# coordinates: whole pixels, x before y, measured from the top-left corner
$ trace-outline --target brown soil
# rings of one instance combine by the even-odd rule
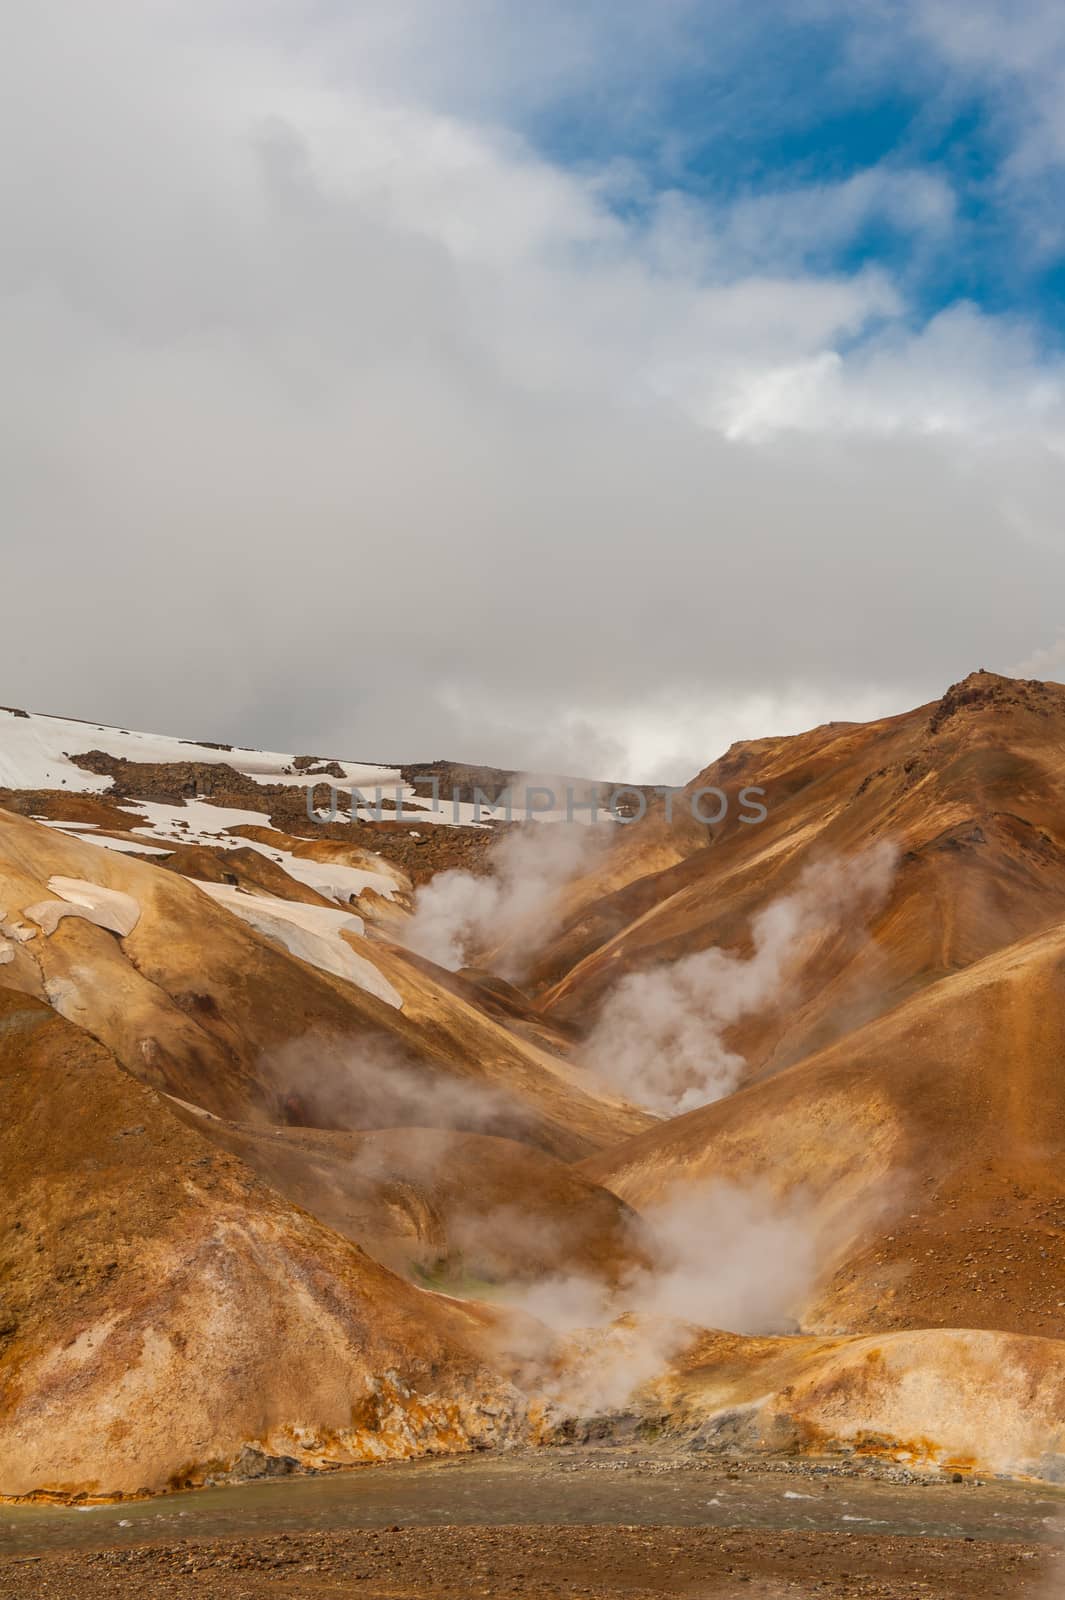
[[[114,829],[127,830],[146,823],[146,817],[133,811],[121,810],[114,797],[107,795],[72,793],[61,790],[22,790],[0,789],[0,808],[23,816],[45,818],[56,821],[87,823],[108,830]]]
[[[1060,1067],[1065,1018],[1065,928],[1010,947],[932,986],[824,1051],[720,1101],[658,1126],[586,1162],[582,1170],[639,1209],[681,1180],[720,1178],[771,1183],[780,1193],[804,1192],[825,1238],[836,1245],[836,1269],[801,1316],[805,1327],[878,1329],[926,1327],[987,1328],[1065,1337],[1065,1210],[1061,1200],[1060,1165],[1065,1149],[1065,1094]]]
[[[1065,917],[1065,686],[1028,684],[979,672],[955,686],[937,704],[869,724],[830,724],[799,736],[743,742],[694,778],[687,791],[714,785],[733,797],[746,785],[763,787],[768,816],[756,826],[743,825],[738,804],[712,830],[694,826],[685,795],[675,796],[671,823],[660,801],[644,825],[628,828],[605,863],[568,890],[568,923],[543,951],[533,976],[546,1010],[583,1025],[592,1021],[604,992],[624,971],[646,968],[710,946],[744,950],[752,917],[771,900],[794,889],[803,869],[817,860],[846,858],[881,838],[893,839],[902,854],[889,899],[869,929],[870,941],[822,940],[808,953],[782,1008],[766,1006],[728,1038],[757,1075],[798,1060],[894,1006],[907,995]]]
[[[456,826],[451,823],[420,819],[414,803],[404,803],[403,820],[396,821],[385,804],[381,820],[352,820],[346,815],[350,801],[342,786],[337,785],[338,815],[336,822],[313,822],[308,816],[305,790],[294,786],[259,787],[260,808],[269,812],[274,829],[309,840],[329,840],[378,854],[402,868],[416,885],[426,882],[437,872],[458,869],[476,873],[488,870],[487,853],[501,830],[518,824],[500,824],[489,827]],[[324,790],[316,796],[318,805],[328,808],[331,795]],[[228,803],[247,806],[245,797]],[[373,791],[366,796],[373,805]]]
[[[525,1144],[480,1134],[411,1127],[363,1133],[254,1126],[211,1119],[190,1110],[179,1113],[212,1143],[235,1154],[282,1195],[398,1271],[422,1270],[444,1289],[453,1281],[506,1282],[550,1277],[564,1260],[568,1270],[612,1282],[642,1260],[637,1247],[637,1219],[621,1201],[564,1163]]]
[[[292,877],[271,859],[248,847],[218,848],[200,845],[178,846],[166,860],[157,864],[184,877],[198,881],[228,884],[253,893],[260,892],[290,901],[335,908],[335,903]]]
[[[417,1291],[269,1188],[238,1158],[213,1146],[173,1114],[167,1100],[129,1077],[102,1046],[34,999],[0,988],[0,1165],[6,1178],[0,1220],[0,1458],[4,1463],[4,1492],[16,1496],[41,1489],[62,1498],[75,1481],[102,1499],[201,1484],[204,1471],[175,1469],[174,1439],[195,1415],[203,1461],[233,1462],[251,1434],[275,1434],[269,1454],[300,1456],[302,1443],[286,1431],[289,1417],[315,1418],[313,1452],[333,1460],[461,1451],[475,1438],[498,1444],[517,1399],[494,1380],[484,1357],[493,1313]]]
[[[149,763],[133,761],[96,749],[80,754],[71,754],[70,760],[83,771],[112,778],[115,794],[175,805],[180,805],[185,798],[212,798],[224,795],[239,795],[246,799],[262,792],[261,786],[254,780],[224,763],[198,762]]]
[[[15,1600],[125,1600],[131,1593],[148,1600],[256,1599],[276,1595],[301,1600],[357,1595],[362,1600],[465,1600],[475,1596],[551,1600],[578,1595],[588,1600],[644,1600],[683,1596],[696,1600],[743,1595],[751,1600],[817,1595],[827,1600],[989,1600],[993,1597],[1045,1597],[1055,1593],[1065,1561],[1032,1544],[892,1536],[608,1526],[412,1528],[157,1544],[137,1548],[19,1559],[0,1564],[0,1595]]]

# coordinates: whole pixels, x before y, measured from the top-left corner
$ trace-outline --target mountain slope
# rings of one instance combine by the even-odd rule
[[[918,1470],[1014,1476],[1059,1483],[1065,1473],[1065,1345],[1061,1341],[968,1330],[941,1332],[927,1330],[847,1339],[742,1339],[715,1333],[696,1340],[642,1398],[649,1416],[669,1416],[669,1427],[686,1436],[690,1449],[734,1456],[811,1455],[853,1461],[888,1461]]]
[[[431,1120],[519,1135],[563,1156],[586,1154],[646,1125],[648,1118],[592,1084],[563,1060],[515,1036],[412,967],[401,995],[388,976],[402,971],[401,959],[364,939],[357,915],[241,893],[224,885],[197,886],[173,874],[0,811],[0,906],[20,927],[1,981],[44,999],[106,1044],[130,1071],[156,1086],[223,1116],[352,1128],[415,1120],[425,1094],[433,1101]],[[26,909],[56,901],[49,883],[58,876],[128,897],[137,909],[136,925],[123,937],[69,914],[50,934],[39,928]],[[405,1091],[378,1105],[389,1079]],[[225,894],[224,904],[214,903],[206,888]]]
[[[570,1166],[526,1144],[481,1134],[429,1128],[384,1129],[358,1133],[300,1128],[267,1128],[221,1121],[179,1106],[206,1139],[236,1154],[280,1193],[399,1272],[427,1274],[441,1287],[456,1283],[518,1283],[556,1275],[560,1266],[611,1282],[637,1261],[635,1217],[620,1200]]]
[[[826,1049],[722,1100],[679,1117],[582,1164],[581,1170],[640,1210],[681,1188],[717,1182],[769,1186],[784,1207],[803,1205],[809,1228],[819,1236],[826,1272],[796,1316],[809,1328],[857,1330],[926,1327],[992,1328],[1065,1337],[1065,1204],[1060,1177],[1065,1158],[1065,922],[937,982]]]
[[[976,674],[907,715],[738,745],[640,823],[614,829],[595,862],[508,934],[505,917],[472,947],[485,966],[450,973],[404,947],[417,882],[442,862],[493,871],[490,855],[422,854],[418,830],[388,822],[297,823],[301,784],[332,765],[297,757],[263,772],[200,746],[191,762],[122,758],[114,730],[88,755],[86,792],[17,789],[0,815],[0,1044],[8,1103],[3,1138],[17,1196],[4,1246],[6,1451],[13,1491],[135,1490],[231,1470],[245,1449],[306,1464],[498,1441],[523,1433],[529,1388],[543,1437],[606,1409],[634,1410],[714,1448],[852,1452],[1044,1476],[1060,1472],[1065,1296],[1065,688]],[[467,1297],[515,1298],[567,1329],[576,1314],[596,1323],[562,1350],[551,1333]],[[712,787],[731,798],[721,824],[697,821],[686,801]],[[766,820],[744,824],[737,796],[764,789]],[[663,1067],[691,1112],[663,1118]],[[792,1325],[796,1338],[738,1337]],[[404,835],[391,860],[372,841]]]
[[[579,911],[542,952],[533,975],[545,1016],[588,1029],[618,978],[711,948],[750,954],[751,923],[760,911],[791,894],[814,863],[851,862],[878,842],[889,841],[900,855],[890,891],[859,931],[852,918],[825,925],[798,951],[778,991],[726,1034],[726,1044],[745,1059],[747,1079],[800,1059],[932,982],[1065,917],[1065,688],[977,673],[955,686],[938,703],[867,725],[832,724],[797,737],[759,740],[736,746],[692,781],[687,794],[712,786],[733,795],[748,784],[765,789],[766,821],[746,826],[733,805],[722,824],[694,839],[682,796],[675,797],[674,863],[657,870],[665,820],[626,830],[607,864],[616,878],[625,862],[631,881],[596,898],[603,874],[570,887]],[[652,871],[640,873],[646,837]]]
[[[171,1114],[162,1099],[120,1070],[106,1050],[37,1001],[0,988],[0,1159],[5,1174],[0,1361],[0,1494],[130,1494],[203,1481],[253,1454],[311,1465],[460,1449],[508,1438],[522,1427],[522,1401],[488,1363],[489,1313],[416,1290],[280,1197],[234,1157],[220,1151]]]

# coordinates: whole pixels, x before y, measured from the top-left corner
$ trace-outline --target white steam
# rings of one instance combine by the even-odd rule
[[[530,823],[505,834],[491,852],[491,872],[481,877],[459,869],[437,874],[417,892],[413,915],[404,933],[407,947],[450,971],[458,970],[477,954],[503,947],[498,960],[492,963],[503,977],[514,977],[551,933],[559,894],[567,882],[587,867],[602,844],[603,829],[578,822],[542,824]]]
[[[723,1097],[737,1086],[745,1064],[743,1057],[727,1047],[723,1038],[729,1027],[758,1010],[781,1003],[790,974],[807,944],[837,930],[853,918],[866,917],[885,899],[897,861],[897,848],[884,840],[858,856],[844,861],[815,863],[804,870],[794,891],[768,905],[752,921],[753,952],[748,958],[715,948],[699,951],[655,970],[628,974],[609,993],[587,1045],[586,1060],[628,1098],[667,1115],[678,1114]]]
[[[540,1381],[556,1416],[588,1417],[628,1407],[642,1386],[658,1378],[704,1328],[749,1336],[798,1333],[804,1308],[842,1243],[838,1228],[816,1213],[813,1195],[801,1194],[779,1200],[764,1182],[743,1187],[718,1180],[691,1187],[677,1186],[664,1200],[644,1211],[638,1236],[639,1258],[613,1287],[598,1278],[564,1273],[537,1283],[516,1298],[521,1309],[565,1341]]]
[[[665,1199],[643,1210],[635,1243],[640,1255],[613,1287],[597,1277],[560,1274],[537,1283],[521,1296],[521,1307],[557,1331],[603,1325],[626,1313],[747,1334],[795,1332],[804,1303],[816,1280],[823,1254],[812,1201],[801,1196],[782,1206],[764,1183],[743,1187],[720,1181],[691,1186],[677,1186]]]
[[[440,1062],[424,1063],[409,1058],[396,1044],[384,1038],[294,1040],[263,1055],[259,1071],[272,1096],[268,1120],[301,1126],[352,1130],[397,1127],[449,1128],[522,1137],[526,1120],[521,1105],[485,1080],[453,1074]]]

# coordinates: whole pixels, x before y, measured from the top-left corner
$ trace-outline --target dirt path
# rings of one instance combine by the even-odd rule
[[[0,1562],[0,1597],[22,1600],[193,1600],[250,1600],[283,1596],[306,1600],[345,1595],[370,1600],[468,1600],[518,1596],[525,1600],[658,1600],[662,1597],[816,1597],[820,1600],[980,1600],[998,1596],[1051,1600],[1065,1594],[1065,1555],[1031,1543],[834,1533],[741,1531],[660,1527],[519,1526],[386,1529],[163,1543],[116,1550],[11,1558]]]

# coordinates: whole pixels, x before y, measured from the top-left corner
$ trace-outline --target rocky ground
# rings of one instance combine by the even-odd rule
[[[521,1596],[533,1600],[578,1596],[585,1600],[646,1600],[650,1597],[775,1597],[817,1595],[822,1600],[866,1597],[870,1600],[979,1600],[997,1596],[1053,1600],[1065,1584],[1065,1556],[1033,1544],[852,1534],[616,1526],[524,1526],[381,1529],[144,1545],[133,1549],[0,1560],[0,1596],[20,1600],[104,1600],[136,1594],[140,1600],[217,1596],[221,1600],[254,1600],[268,1596],[357,1596],[366,1600],[467,1600],[471,1597]]]
[[[492,827],[457,826],[419,819],[414,801],[404,811],[404,821],[390,820],[387,793],[381,821],[349,820],[350,798],[341,784],[337,793],[338,820],[332,823],[312,822],[307,815],[305,790],[293,786],[256,784],[252,779],[242,779],[230,788],[216,787],[209,791],[211,801],[219,806],[261,811],[274,828],[298,838],[329,840],[367,850],[399,865],[418,886],[438,872],[459,869],[478,874],[489,869],[488,850],[501,833],[524,824],[500,822]],[[69,794],[62,791],[0,789],[0,808],[25,816],[96,824],[101,830],[127,832],[144,823],[146,817],[121,809],[126,805],[135,806],[137,799],[179,804],[184,800],[185,775],[192,767],[176,769],[171,763],[141,767],[137,794],[118,791],[102,795]],[[332,794],[324,789],[317,798],[321,806],[329,806]],[[450,819],[450,807],[442,807],[445,818]],[[372,805],[376,803],[372,789],[367,797]]]

